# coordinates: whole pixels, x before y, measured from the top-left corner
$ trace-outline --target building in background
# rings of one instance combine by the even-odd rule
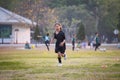
[[[31,20],[28,19],[14,13],[1,7],[0,8],[0,44],[11,43],[17,43],[15,44],[22,43],[26,43],[26,41],[30,43],[30,28],[34,25],[36,25],[36,23],[31,21]]]

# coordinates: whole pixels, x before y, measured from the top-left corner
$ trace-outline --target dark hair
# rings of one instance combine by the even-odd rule
[[[49,36],[49,33],[45,34],[48,36]]]
[[[96,32],[95,35],[99,33],[97,32]]]

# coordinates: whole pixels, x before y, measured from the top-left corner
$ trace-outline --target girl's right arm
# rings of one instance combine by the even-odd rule
[[[55,38],[55,32],[54,35],[51,40],[50,43],[54,43],[53,42]]]
[[[54,40],[54,38],[52,38],[50,42],[50,44],[52,44]]]

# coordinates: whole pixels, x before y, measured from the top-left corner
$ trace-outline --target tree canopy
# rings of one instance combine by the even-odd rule
[[[67,31],[68,29],[70,30],[65,32],[68,36],[68,41],[71,36],[71,33],[77,32],[77,24],[81,22],[84,24],[85,31],[85,35],[87,36],[91,36],[92,35],[96,32],[99,32],[101,36],[103,35],[107,37],[109,39],[111,39],[111,35],[113,35],[113,30],[117,28],[119,29],[119,21],[120,5],[120,0],[0,0],[0,6],[1,6],[7,9],[14,11],[14,12],[31,19],[36,22],[37,22],[42,32],[42,34],[46,33],[46,30],[52,34],[54,22],[61,22],[64,26],[64,27]]]

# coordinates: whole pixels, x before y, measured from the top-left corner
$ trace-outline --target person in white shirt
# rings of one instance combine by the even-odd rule
[[[49,50],[50,40],[49,33],[47,33],[45,37],[45,44],[47,48],[48,52]]]

